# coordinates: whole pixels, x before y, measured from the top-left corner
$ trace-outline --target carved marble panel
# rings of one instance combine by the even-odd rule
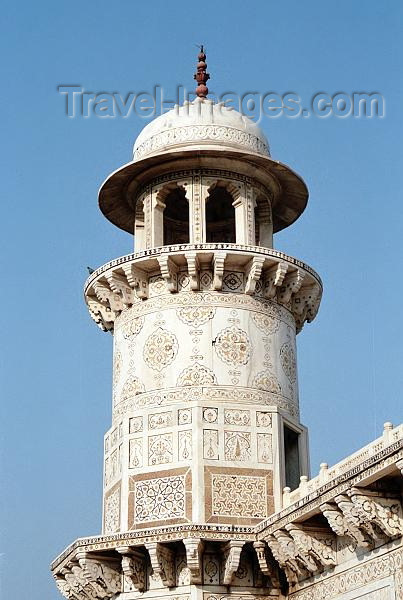
[[[263,518],[267,516],[267,494],[265,477],[247,476],[243,476],[217,473],[212,475],[212,512],[213,516],[245,517],[256,517]]]
[[[173,418],[172,411],[167,411],[165,412],[157,413],[149,415],[148,420],[148,426],[149,430],[162,428],[167,428],[173,425]]]
[[[192,430],[187,430],[183,431],[178,431],[178,458],[180,461],[184,460],[186,461],[192,458]]]
[[[140,438],[134,438],[129,441],[129,468],[139,468],[143,466],[143,440]]]
[[[250,410],[226,409],[224,411],[224,423],[229,425],[246,426],[250,425]]]
[[[185,478],[182,474],[176,476],[160,477],[153,479],[142,480],[134,482],[134,494],[135,522],[139,523],[149,521],[157,521],[175,518],[185,517]]]
[[[211,460],[219,460],[219,432],[216,430],[205,429],[203,432],[203,458]]]
[[[222,291],[227,292],[235,292],[235,293],[243,291],[244,279],[244,273],[240,272],[224,271],[223,280]]]
[[[120,527],[120,487],[118,487],[105,496],[104,513],[104,533],[107,534],[118,532]]]
[[[220,582],[220,568],[221,566],[220,561],[217,555],[212,553],[204,553],[203,558],[203,580],[204,584],[211,585],[218,585]]]
[[[242,365],[246,365],[249,361],[252,353],[252,346],[248,334],[243,330],[236,326],[232,326],[220,331],[216,337],[214,346],[217,354],[222,361],[229,365],[238,367]]]
[[[172,363],[176,356],[178,351],[178,342],[176,336],[171,332],[159,326],[152,334],[150,334],[145,342],[143,350],[143,356],[146,363],[150,368],[159,372]]]
[[[257,433],[257,447],[258,463],[273,463],[272,446],[272,435],[267,433]]]
[[[187,425],[192,423],[192,409],[188,408],[190,409],[179,409],[178,412],[178,424],[181,425]]]
[[[208,408],[203,408],[203,419],[204,421],[209,423],[213,423],[217,422],[218,418],[218,409],[216,408],[206,407]]]
[[[272,426],[272,417],[271,413],[267,412],[257,411],[256,414],[256,426],[259,428],[271,428]]]
[[[229,461],[249,461],[251,458],[251,432],[229,431],[224,431],[224,447],[225,459]]]
[[[141,416],[138,416],[130,418],[129,423],[129,433],[135,433],[143,431],[143,417]]]
[[[164,434],[150,436],[148,442],[148,464],[150,465],[165,464],[173,462],[173,433],[166,433]]]

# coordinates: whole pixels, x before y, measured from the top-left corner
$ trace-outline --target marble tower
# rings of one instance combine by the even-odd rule
[[[403,532],[401,501],[402,429],[386,424],[382,438],[331,468],[323,463],[319,476],[310,480],[307,433],[299,418],[296,334],[316,317],[322,293],[321,279],[310,266],[273,248],[273,234],[294,223],[304,210],[309,196],[305,183],[289,167],[271,158],[268,142],[261,129],[242,114],[208,99],[205,55],[202,49],[198,58],[196,99],[156,118],[145,127],[135,142],[132,161],[110,175],[99,189],[100,211],[116,226],[134,235],[134,253],[108,262],[91,274],[85,285],[85,297],[91,317],[103,331],[113,333],[113,419],[104,441],[103,534],[74,542],[53,562],[52,569],[60,592],[70,600],[105,599],[238,600],[278,598],[394,600],[403,597],[401,536]],[[360,574],[365,568],[377,576]]]

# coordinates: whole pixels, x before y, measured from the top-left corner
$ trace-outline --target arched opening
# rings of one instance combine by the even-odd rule
[[[218,186],[211,190],[206,202],[206,243],[236,243],[235,213],[235,209],[233,205],[234,200],[232,196],[224,187]]]
[[[177,187],[168,193],[164,201],[165,206],[163,219],[164,219],[163,235],[164,245],[179,244],[185,244],[189,243],[189,204],[186,198],[186,193],[183,188]]]
[[[255,213],[255,245],[269,248],[273,248],[273,229],[270,204],[267,198],[263,197],[258,197],[256,202]]]
[[[134,237],[135,253],[145,249],[145,231],[144,208],[144,202],[143,198],[139,198],[136,203],[135,210],[135,218]]]

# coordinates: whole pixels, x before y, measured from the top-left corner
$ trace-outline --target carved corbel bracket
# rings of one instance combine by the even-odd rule
[[[113,331],[114,327],[114,322],[116,317],[116,313],[103,303],[93,297],[87,297],[87,301],[89,312],[91,317],[95,322],[103,331]]]
[[[305,319],[312,320],[316,314],[319,305],[318,300],[320,293],[320,288],[318,284],[312,284],[307,286],[303,286],[297,293],[295,293],[292,299],[292,311],[296,319],[302,323],[304,323]]]
[[[265,273],[264,294],[265,298],[271,299],[276,296],[277,288],[281,286],[284,280],[286,274],[288,270],[288,264],[284,262],[280,262],[268,269]]]
[[[386,497],[376,492],[359,488],[352,488],[348,493],[357,512],[363,520],[367,520],[374,524],[388,537],[395,537],[403,535],[403,530],[402,507],[398,498]]]
[[[323,514],[327,520],[331,528],[337,536],[344,537],[348,537],[354,541],[359,547],[367,548],[372,545],[370,537],[346,519],[342,512],[335,504],[325,503],[320,508]]]
[[[146,565],[145,556],[141,553],[128,546],[120,546],[115,549],[122,555],[121,567],[122,565],[122,571],[125,577],[129,580],[131,588],[140,592],[146,591]]]
[[[245,293],[251,295],[255,292],[256,285],[261,276],[262,270],[265,260],[265,258],[263,257],[254,256],[250,262],[246,275]]]
[[[172,293],[177,292],[177,277],[178,267],[171,258],[167,255],[162,255],[157,257],[161,272],[161,275],[165,281],[167,286],[168,291]]]
[[[335,497],[335,501],[342,512],[345,518],[348,523],[364,532],[364,535],[371,540],[371,542],[384,538],[383,532],[381,532],[375,528],[368,517],[363,514],[347,495],[341,494]]]
[[[271,535],[267,538],[267,542],[275,559],[283,570],[286,576],[287,580],[290,584],[298,582],[300,575],[301,577],[306,573],[301,568],[294,558],[292,558],[288,547],[288,540],[285,544],[285,540],[280,540],[278,537],[278,531],[275,535]]]
[[[108,272],[105,276],[112,292],[116,293],[120,295],[125,306],[131,306],[134,300],[133,296],[133,292],[125,276],[114,272]]]
[[[129,284],[134,290],[134,292],[139,299],[148,299],[148,276],[145,272],[138,268],[133,264],[128,264],[124,264],[122,268]]]
[[[183,540],[186,551],[187,568],[188,566],[190,573],[190,584],[202,584],[202,555],[204,547],[204,542],[200,539],[187,538]]]
[[[193,291],[197,291],[199,288],[199,273],[200,269],[199,260],[196,252],[186,252],[185,257],[187,262],[190,281],[190,289]]]
[[[334,567],[336,564],[336,554],[332,544],[332,538],[321,539],[318,533],[309,532],[300,525],[291,523],[285,526],[285,527],[295,541],[296,547],[299,553],[306,561],[308,568],[312,568],[317,571],[329,567]]]
[[[154,542],[152,543],[147,543],[146,547],[149,553],[152,568],[155,574],[159,575],[164,586],[169,587],[174,587],[176,583],[175,572],[175,552],[170,548],[158,542]]]
[[[224,585],[231,585],[234,576],[239,567],[241,554],[245,542],[238,540],[230,540],[223,548],[224,566],[224,570],[223,581]]]
[[[292,296],[297,293],[300,289],[302,285],[303,281],[305,277],[305,273],[299,269],[295,271],[287,274],[277,294],[278,300],[282,305],[288,306],[290,302]]]
[[[219,291],[222,289],[223,282],[224,268],[225,260],[228,253],[222,252],[215,252],[213,259],[213,271],[214,275],[213,280],[213,289]]]
[[[262,541],[255,541],[253,545],[256,552],[259,567],[262,573],[266,576],[270,578],[272,587],[276,588],[280,588],[280,583],[278,577],[278,570],[268,548],[266,542]]]
[[[84,551],[76,553],[77,558],[85,580],[95,588],[97,592],[95,598],[106,599],[112,598],[116,594],[121,592],[121,578],[120,565],[115,561],[109,561],[104,558],[97,558]]]
[[[101,303],[105,304],[109,304],[110,309],[116,313],[119,313],[125,308],[122,298],[120,294],[111,290],[107,282],[103,282],[98,280],[94,282],[93,286],[96,296]]]
[[[293,567],[297,567],[298,577],[304,577],[306,571],[310,573],[315,573],[318,571],[318,567],[315,561],[303,546],[299,548],[294,537],[288,533],[288,531],[282,529],[274,533],[275,536],[280,543],[285,555],[288,556],[289,562],[292,562]]]

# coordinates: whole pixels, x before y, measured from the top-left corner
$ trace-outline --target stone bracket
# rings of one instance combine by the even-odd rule
[[[213,268],[213,289],[219,292],[222,288],[223,283],[224,267],[225,261],[227,253],[218,251],[214,253],[213,262],[212,260]]]
[[[341,494],[335,497],[335,501],[342,512],[347,522],[356,528],[360,529],[371,543],[377,540],[384,538],[383,532],[381,532],[373,525],[368,517],[364,515],[346,494]]]
[[[115,272],[110,271],[105,274],[105,276],[112,292],[121,295],[124,306],[131,306],[134,300],[133,296],[133,292],[129,284],[127,279],[122,275]]]
[[[196,539],[192,538],[185,538],[183,541],[186,551],[187,568],[188,566],[190,573],[190,584],[202,584],[202,556],[204,547],[204,543],[200,538]]]
[[[79,551],[76,556],[76,559],[71,561],[68,565],[63,567],[55,576],[57,586],[62,595],[69,600],[108,600],[114,597],[121,592],[121,587],[122,581],[119,563],[113,559],[92,555],[84,551]]]
[[[175,552],[167,546],[158,542],[153,542],[145,544],[150,556],[151,565],[155,574],[160,576],[162,582],[165,587],[174,587],[176,583],[175,570]]]
[[[286,274],[288,270],[288,264],[284,262],[279,262],[265,272],[264,293],[265,298],[272,299],[276,296],[277,288],[281,286],[284,280]]]
[[[250,295],[254,294],[257,282],[258,282],[261,276],[263,266],[265,261],[265,257],[254,256],[250,262],[246,275],[245,293]]]
[[[123,575],[128,579],[133,589],[142,592],[146,590],[146,563],[144,555],[130,547],[126,546],[120,546],[115,549],[122,555],[122,559],[121,563]]]
[[[294,557],[294,552],[290,551],[294,548],[294,541],[287,535],[282,537],[279,532],[275,532],[275,535],[269,535],[267,541],[269,546],[275,559],[276,559],[281,568],[283,569],[287,579],[290,584],[297,583],[300,577],[304,576],[306,572],[297,562]],[[291,541],[291,550],[289,547]]]
[[[241,554],[245,542],[238,540],[231,540],[223,547],[224,567],[223,581],[224,585],[231,585],[235,574],[239,567]]]
[[[140,299],[147,299],[149,292],[148,276],[145,272],[138,268],[131,263],[122,265],[122,268],[129,284],[134,290],[135,295]]]
[[[325,503],[320,508],[323,514],[328,521],[329,525],[336,535],[342,537],[344,536],[348,537],[352,540],[359,546],[363,548],[367,548],[371,546],[371,538],[365,532],[361,530],[346,519],[342,511],[335,504]]]
[[[315,568],[316,563],[316,571],[324,569],[328,567],[334,567],[336,564],[336,554],[333,546],[333,538],[328,536],[321,538],[319,533],[308,531],[300,525],[292,523],[284,526],[294,540],[298,552],[306,561],[308,566]]]
[[[269,553],[269,549],[266,542],[262,541],[254,541],[253,544],[256,554],[260,570],[266,576],[270,578],[272,587],[276,588],[280,588],[280,583],[278,577],[278,570],[275,565],[274,561],[272,557]]]
[[[295,271],[287,274],[277,294],[278,299],[279,303],[288,306],[291,299],[291,297],[299,291],[302,285],[303,281],[305,277],[305,273],[299,269]]]
[[[165,281],[169,292],[173,293],[177,292],[177,277],[178,267],[169,255],[164,254],[157,257],[160,268],[162,277]]]
[[[368,521],[376,526],[384,534],[389,537],[403,536],[403,528],[402,507],[399,498],[386,497],[376,492],[360,488],[352,488],[348,493],[359,516],[363,521]]]
[[[190,281],[190,289],[193,291],[197,291],[199,288],[199,276],[200,266],[198,257],[196,252],[186,252],[185,257],[187,262]]]

